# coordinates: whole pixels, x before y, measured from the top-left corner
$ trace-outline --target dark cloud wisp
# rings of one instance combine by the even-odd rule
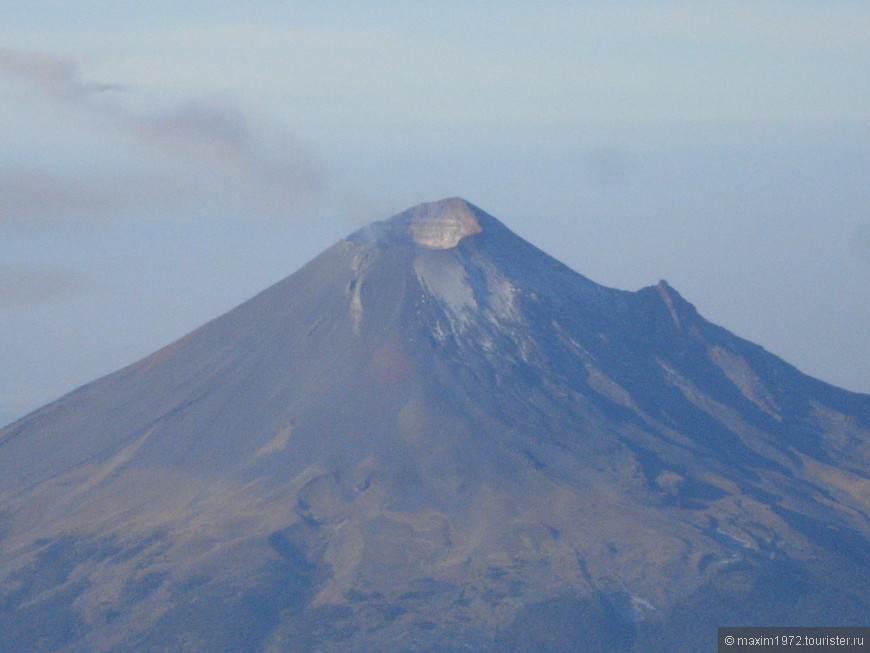
[[[43,54],[0,48],[0,72],[27,84],[47,95],[59,100],[77,100],[94,93],[124,89],[123,85],[117,84],[81,81],[79,67],[73,62]]]
[[[0,209],[0,224],[75,222],[83,220],[94,222],[122,217],[124,208],[134,203],[140,216],[142,211],[169,215],[167,200],[179,200],[179,211],[190,205],[236,207],[241,215],[285,219],[298,219],[328,191],[324,170],[318,158],[283,129],[254,123],[234,102],[199,99],[161,110],[137,108],[135,92],[97,102],[94,94],[127,87],[84,80],[76,63],[44,54],[0,49],[0,75],[19,81],[18,89],[35,104],[49,100],[64,116],[82,127],[78,146],[81,163],[64,175],[13,161],[0,161],[0,194],[5,198]],[[108,171],[93,150],[97,141],[110,142],[118,158]]]

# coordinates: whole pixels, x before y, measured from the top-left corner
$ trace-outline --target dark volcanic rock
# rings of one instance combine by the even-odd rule
[[[710,649],[719,625],[857,625],[870,617],[869,481],[870,399],[811,379],[771,354],[707,321],[666,282],[632,293],[602,287],[560,264],[472,205],[453,199],[418,207],[356,232],[262,294],[140,362],[77,390],[0,431],[0,649],[16,651],[690,651]]]

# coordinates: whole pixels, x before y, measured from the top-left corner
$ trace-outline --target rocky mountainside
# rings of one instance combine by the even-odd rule
[[[69,394],[0,431],[0,651],[102,651],[711,651],[718,625],[864,625],[870,616],[870,399],[812,379],[765,350],[707,321],[665,281],[631,293],[597,285],[535,248],[478,208],[456,198],[419,206],[356,232],[283,281],[151,356]]]

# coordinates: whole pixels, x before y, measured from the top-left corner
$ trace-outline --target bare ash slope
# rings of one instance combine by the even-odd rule
[[[632,293],[603,287],[579,275],[527,243],[478,208],[456,198],[420,206],[352,234],[292,275],[232,311],[128,368],[89,384],[0,431],[0,649],[42,651],[254,651],[527,650],[688,651],[708,648],[718,624],[858,624],[870,617],[870,451],[870,399],[811,379],[768,352],[708,322],[666,282]]]

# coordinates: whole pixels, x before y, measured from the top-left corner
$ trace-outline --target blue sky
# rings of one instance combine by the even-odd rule
[[[230,2],[35,2],[0,9],[0,358],[0,421],[9,421],[77,386],[147,354],[288,274],[355,227],[423,201],[460,194],[529,239],[597,282],[633,290],[665,278],[708,317],[828,382],[870,393],[870,73],[870,6],[865,2],[502,2],[257,3],[253,8]]]

